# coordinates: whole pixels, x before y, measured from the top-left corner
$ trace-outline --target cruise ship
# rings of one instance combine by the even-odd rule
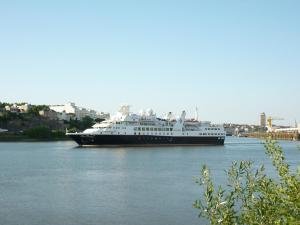
[[[139,114],[132,113],[128,105],[121,106],[116,115],[106,120],[96,124],[80,133],[65,133],[74,140],[81,146],[88,146],[92,145],[103,146],[151,146],[156,145],[160,146],[193,145],[223,145],[226,134],[222,125],[214,125],[207,121],[200,121],[196,118],[192,119],[185,119],[186,111],[182,112],[181,116],[177,119],[170,111],[164,118],[158,118],[152,109],[145,110],[141,110]]]

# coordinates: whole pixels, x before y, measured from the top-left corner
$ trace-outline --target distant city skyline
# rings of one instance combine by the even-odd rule
[[[202,1],[113,1],[109,2],[95,1],[53,1],[45,2],[33,1],[0,2],[0,77],[1,81],[0,102],[28,102],[32,104],[63,104],[67,102],[74,102],[80,106],[113,113],[124,103],[132,105],[132,111],[137,111],[142,108],[152,108],[159,115],[171,111],[178,115],[184,108],[190,117],[194,115],[195,106],[199,108],[199,118],[219,123],[224,122],[259,124],[260,113],[265,112],[267,116],[279,116],[286,119],[280,123],[293,125],[295,120],[300,121],[299,87],[300,83],[300,1],[226,1],[222,2]]]

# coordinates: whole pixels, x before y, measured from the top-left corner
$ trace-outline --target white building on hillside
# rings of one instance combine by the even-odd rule
[[[27,113],[31,107],[31,105],[26,103],[22,105],[15,104],[11,105],[7,105],[5,106],[5,110],[8,111],[18,113]]]
[[[110,115],[107,113],[100,112],[102,113],[97,112],[94,110],[84,108],[76,106],[75,103],[68,103],[64,105],[57,105],[49,106],[50,109],[57,112],[62,114],[63,115],[61,119],[64,118],[64,115],[72,115],[74,119],[76,119],[80,120],[86,116],[88,116],[94,119],[98,119],[97,118],[101,119],[105,119],[109,118]],[[70,120],[68,119],[66,118],[66,120]]]
[[[31,107],[31,105],[26,103],[26,104],[21,105],[17,105],[17,108],[21,111],[19,112],[27,113]]]

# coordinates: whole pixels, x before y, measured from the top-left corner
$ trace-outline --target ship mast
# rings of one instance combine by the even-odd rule
[[[196,107],[195,110],[195,119],[197,122],[199,118],[197,117],[199,117],[198,112],[198,107]]]

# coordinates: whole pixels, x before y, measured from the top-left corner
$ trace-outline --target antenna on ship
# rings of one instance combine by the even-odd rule
[[[195,120],[198,121],[198,107],[196,107],[195,110]]]

